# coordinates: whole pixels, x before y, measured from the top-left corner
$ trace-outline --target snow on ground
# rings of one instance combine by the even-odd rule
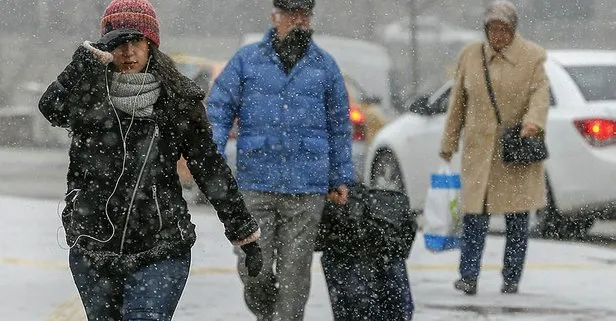
[[[485,320],[494,321],[616,320],[616,250],[572,243],[531,240],[525,275],[518,295],[502,295],[499,291],[501,284],[500,270],[504,243],[502,237],[489,237],[484,257],[484,266],[480,280],[478,295],[473,297],[464,296],[454,291],[451,283],[457,278],[458,251],[436,254],[426,251],[420,234],[408,263],[416,310],[415,321]],[[85,321],[66,262],[67,252],[56,243],[56,232],[61,223],[57,215],[63,204],[52,201],[0,196],[0,299],[3,303],[0,307],[0,320]],[[243,302],[240,282],[235,273],[235,261],[231,247],[224,237],[222,227],[210,208],[197,208],[193,216],[200,236],[193,250],[192,272],[174,320],[182,321],[205,320],[253,320]],[[313,285],[305,321],[332,320],[326,288],[317,255],[314,262]]]

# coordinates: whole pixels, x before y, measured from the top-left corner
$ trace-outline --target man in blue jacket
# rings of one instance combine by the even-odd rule
[[[213,127],[213,136],[220,152],[224,152],[230,130],[236,118],[238,122],[237,155],[237,180],[249,210],[257,219],[262,230],[261,243],[265,265],[260,275],[253,278],[248,276],[243,264],[238,264],[239,273],[244,285],[246,303],[259,321],[302,321],[310,287],[310,273],[315,236],[327,194],[330,200],[342,204],[347,201],[348,185],[352,183],[351,128],[349,117],[349,101],[342,74],[333,58],[312,41],[311,19],[313,14],[314,0],[273,0],[272,27],[265,35],[263,41],[240,48],[215,81],[207,105],[207,112]],[[238,263],[244,260],[242,253],[238,253]]]

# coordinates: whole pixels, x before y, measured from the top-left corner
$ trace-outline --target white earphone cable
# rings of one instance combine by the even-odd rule
[[[76,246],[81,237],[88,238],[101,243],[108,243],[115,235],[116,229],[111,219],[108,211],[109,203],[119,186],[121,179],[126,171],[127,151],[127,146],[126,141],[131,128],[134,122],[136,108],[133,109],[129,125],[125,133],[123,133],[121,120],[117,111],[111,99],[108,75],[108,69],[106,66],[105,71],[105,81],[107,97],[118,122],[119,131],[123,146],[123,152],[122,169],[115,183],[114,188],[105,203],[105,215],[107,220],[111,226],[112,231],[110,236],[105,239],[100,239],[88,234],[82,234],[78,235],[72,244],[68,248],[64,248],[60,243],[59,238],[59,232],[61,227],[58,228],[56,237],[59,246],[62,248],[67,250]],[[146,77],[144,75],[142,85],[135,97],[135,107],[137,104],[137,99],[142,92],[145,86]],[[65,197],[74,192],[76,194],[73,198],[73,202],[79,195],[82,189],[73,189],[65,195]],[[146,64],[145,73],[148,72],[151,59],[151,55],[150,55]],[[57,210],[59,213],[59,204],[63,201],[59,201]],[[127,213],[127,221],[130,214],[131,213]]]

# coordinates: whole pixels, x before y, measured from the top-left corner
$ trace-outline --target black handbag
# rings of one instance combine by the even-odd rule
[[[502,150],[501,153],[503,161],[510,164],[529,164],[545,160],[549,155],[543,134],[530,137],[521,137],[520,132],[522,127],[521,123],[505,129],[505,130],[500,140]],[[482,48],[482,56],[484,72],[488,94],[495,113],[498,124],[501,125],[501,118],[491,83],[484,46]]]

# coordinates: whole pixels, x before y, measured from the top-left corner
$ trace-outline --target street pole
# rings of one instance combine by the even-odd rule
[[[36,9],[37,17],[36,33],[39,34],[47,31],[48,21],[47,6],[47,2],[42,0],[38,0],[37,3]]]
[[[417,96],[419,89],[419,79],[420,79],[418,63],[417,36],[417,7],[416,0],[409,0],[409,38],[410,36],[409,56],[411,67],[411,86],[412,96]]]

